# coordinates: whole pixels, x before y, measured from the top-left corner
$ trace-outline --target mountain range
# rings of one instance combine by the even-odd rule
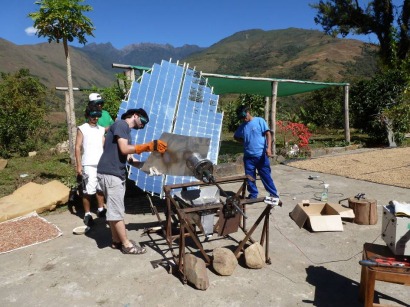
[[[189,66],[204,72],[246,76],[267,77],[317,81],[349,82],[349,78],[372,75],[376,67],[375,46],[370,46],[358,40],[333,38],[315,30],[288,28],[290,29],[266,31],[255,29],[238,32],[206,48],[187,44],[180,47],[150,43],[131,44],[119,51],[110,44],[89,44],[82,47],[70,47],[73,82],[75,87],[83,88],[111,86],[115,81],[115,73],[123,72],[121,69],[112,68],[113,63],[151,67],[155,63],[160,63],[162,59],[189,63]],[[32,74],[38,76],[43,83],[50,88],[66,85],[66,66],[63,45],[55,43],[41,43],[33,45],[17,45],[0,38],[0,72],[14,72],[21,68],[28,68]]]

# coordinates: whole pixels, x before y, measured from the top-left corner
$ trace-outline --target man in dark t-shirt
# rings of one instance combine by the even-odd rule
[[[121,120],[118,120],[110,126],[105,137],[104,151],[99,161],[97,168],[99,188],[103,191],[105,196],[107,209],[106,218],[110,226],[112,237],[112,248],[119,249],[125,254],[142,254],[146,252],[146,249],[136,244],[136,242],[128,239],[126,231],[124,219],[125,211],[124,203],[126,170],[126,162],[129,154],[140,154],[143,152],[148,152],[157,151],[161,153],[165,152],[167,148],[167,144],[160,140],[155,140],[151,142],[139,145],[134,145],[130,144],[130,136],[131,128],[138,129],[142,129],[150,121],[145,110],[141,109],[130,109],[122,115]]]

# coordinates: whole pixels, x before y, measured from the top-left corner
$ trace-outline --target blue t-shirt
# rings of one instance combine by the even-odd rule
[[[263,118],[258,117],[254,117],[251,121],[247,122],[243,122],[234,133],[234,137],[243,139],[244,151],[244,157],[259,157],[266,152],[267,145],[265,136],[266,132],[270,130],[266,122]]]
[[[131,130],[126,121],[124,120],[119,120],[113,123],[107,132],[105,137],[104,150],[97,167],[97,172],[102,174],[106,174],[116,176],[125,179],[126,163],[127,155],[123,155],[120,151],[118,144],[118,138],[122,138],[127,139],[130,145],[130,134]]]

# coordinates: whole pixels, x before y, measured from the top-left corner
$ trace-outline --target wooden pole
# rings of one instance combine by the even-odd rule
[[[269,125],[269,117],[270,101],[270,97],[266,96],[268,97],[265,97],[265,117],[264,117],[266,122],[268,123],[268,127]]]
[[[276,113],[277,95],[278,85],[278,81],[273,81],[272,84],[272,91],[271,120],[270,124],[272,135],[272,153],[275,157],[276,155]]]
[[[345,136],[345,140],[347,144],[350,144],[350,134],[349,115],[349,85],[345,85],[344,88],[344,122]]]
[[[74,166],[76,162],[75,155],[75,149],[76,135],[77,129],[74,109],[74,105],[69,102],[74,101],[73,91],[82,91],[78,88],[71,87],[71,92],[68,87],[56,87],[56,90],[60,90],[65,92],[65,105],[66,121],[69,132],[68,134],[69,140],[69,145],[70,163]]]
[[[131,81],[135,81],[135,73],[134,69],[130,68],[132,69],[128,69],[125,71],[125,75],[127,79],[127,80]]]
[[[66,121],[67,127],[70,127],[71,119],[71,115],[69,103],[70,99],[68,90],[67,90],[64,92],[65,96],[65,105]],[[69,145],[70,163],[72,163],[74,166],[76,162],[75,155],[75,151],[73,158],[71,155],[71,150],[75,150],[75,137],[70,133],[68,133],[69,141]]]
[[[121,68],[128,69],[132,69],[133,67],[132,65],[122,64],[113,63],[112,66],[114,68]]]
[[[55,87],[56,90],[64,91],[68,91],[68,87]],[[83,89],[73,87],[73,91],[82,91]]]

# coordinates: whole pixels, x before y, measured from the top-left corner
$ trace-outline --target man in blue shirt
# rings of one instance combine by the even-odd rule
[[[281,202],[275,185],[271,176],[271,170],[269,158],[272,156],[272,141],[271,132],[265,120],[259,117],[254,117],[249,113],[249,108],[245,106],[242,106],[237,109],[237,117],[244,121],[237,129],[234,134],[234,139],[244,144],[244,155],[243,160],[244,162],[245,174],[250,176],[256,179],[256,169],[267,192],[269,192],[269,196],[266,196],[264,202],[272,206],[281,206]],[[247,187],[249,194],[248,198],[252,199],[258,197],[258,190],[255,181],[247,180]]]

